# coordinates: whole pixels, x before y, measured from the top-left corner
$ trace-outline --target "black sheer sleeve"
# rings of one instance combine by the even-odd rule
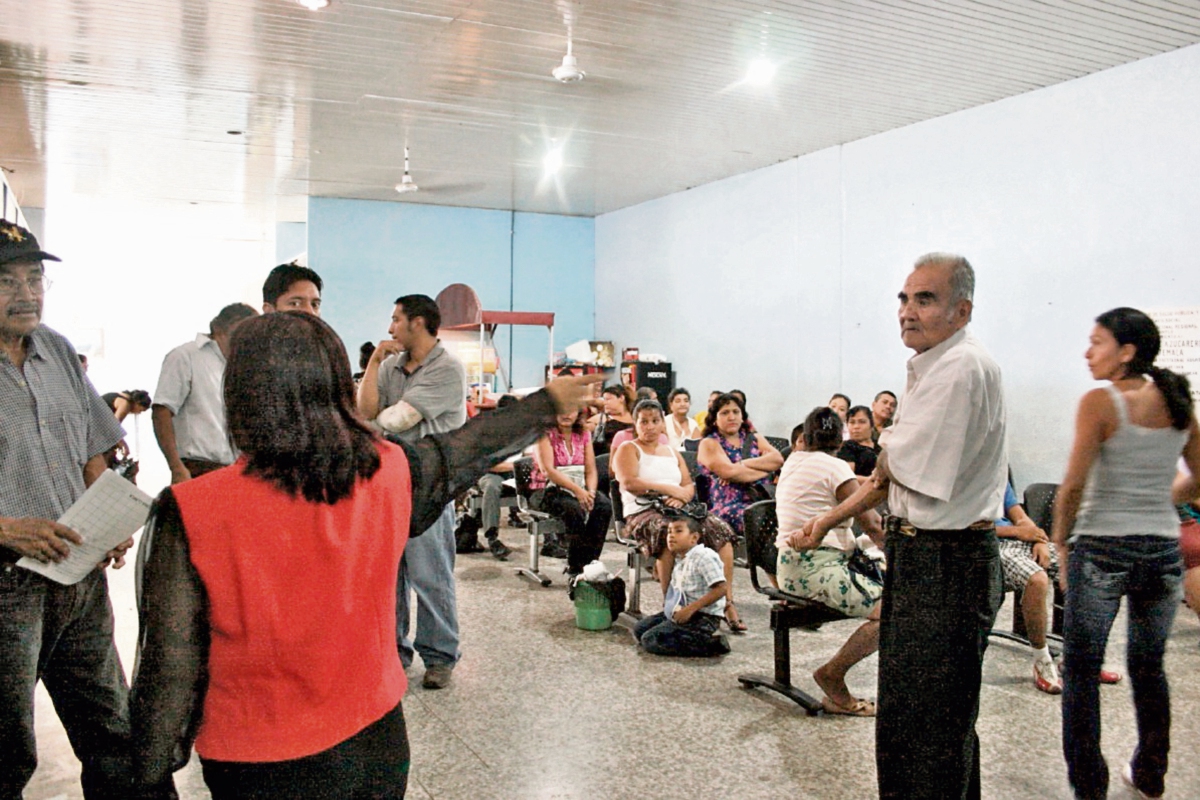
[[[181,515],[170,487],[159,495],[143,534],[138,554],[138,564],[141,580],[139,599],[140,632],[130,699],[132,745],[135,777],[143,785],[158,784],[187,763],[199,724],[208,678],[209,629],[207,599],[199,574],[192,565]]]
[[[536,441],[555,420],[555,406],[549,394],[543,389],[510,406],[468,421],[466,425],[452,432],[426,436],[411,442],[393,440],[404,448],[409,462],[413,489],[410,537],[419,535],[434,523],[446,504],[473,484],[493,466]]]

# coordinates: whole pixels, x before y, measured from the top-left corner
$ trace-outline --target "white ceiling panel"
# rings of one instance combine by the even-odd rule
[[[1078,3],[1057,0],[819,0],[786,2],[482,0],[336,0],[323,12],[308,12],[292,0],[3,0],[0,10],[0,160],[23,205],[44,206],[48,183],[112,200],[247,205],[257,218],[303,219],[305,196],[333,196],[586,215],[598,214],[848,141],[1071,79],[1200,41],[1200,5],[1191,2],[1112,0]],[[565,52],[569,25],[584,81],[561,85],[549,75]],[[752,88],[743,79],[750,61],[761,56],[777,68],[768,86]],[[419,193],[397,195],[406,143]],[[564,168],[551,179],[543,174],[543,157],[553,147],[562,147]]]

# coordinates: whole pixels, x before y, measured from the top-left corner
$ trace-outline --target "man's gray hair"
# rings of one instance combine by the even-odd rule
[[[950,304],[964,300],[972,303],[975,284],[974,270],[966,258],[956,254],[933,252],[921,256],[914,265],[914,269],[932,265],[951,267],[950,283],[951,289]]]

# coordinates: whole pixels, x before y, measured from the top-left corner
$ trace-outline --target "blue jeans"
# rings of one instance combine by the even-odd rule
[[[399,569],[397,592],[397,639],[402,663],[406,669],[411,665],[415,652],[419,653],[426,667],[438,664],[454,665],[460,657],[454,572],[455,552],[455,506],[451,503],[444,508],[440,518],[422,534],[408,541]],[[409,641],[409,588],[415,591],[417,602],[417,630],[414,639]]]
[[[1135,784],[1150,795],[1162,794],[1169,752],[1170,707],[1168,683],[1162,666],[1165,646],[1180,600],[1183,564],[1177,540],[1160,537],[1140,536],[1132,537],[1081,537],[1072,544],[1067,567],[1069,588],[1065,602],[1063,678],[1063,745],[1069,779],[1078,798],[1105,798],[1109,780],[1108,769],[1100,749],[1099,675],[1111,627],[1117,614],[1122,596],[1128,596],[1127,666],[1132,686],[1138,732],[1138,745],[1131,762]]]
[[[668,620],[662,612],[641,619],[635,626],[634,634],[640,645],[648,652],[659,655],[689,657],[703,657],[721,655],[730,652],[729,643],[717,635],[720,620],[715,616],[697,612],[684,625]]]
[[[915,536],[889,532],[886,542],[887,564],[881,610],[876,737],[876,757],[881,798],[978,798],[980,794],[979,746],[975,726],[979,703],[982,662],[992,625],[1002,600],[1002,576],[994,531],[918,531]]]
[[[127,798],[131,796],[128,690],[113,639],[113,620],[105,573],[95,571],[75,585],[63,586],[10,563],[0,564],[0,799],[20,798],[37,765],[33,712],[36,681],[43,680],[74,751],[82,764],[81,784],[85,798]]]

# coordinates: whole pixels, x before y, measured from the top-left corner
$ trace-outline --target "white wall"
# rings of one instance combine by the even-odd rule
[[[155,390],[163,357],[169,350],[208,330],[208,322],[227,304],[239,301],[261,306],[261,284],[274,262],[274,225],[253,221],[237,207],[211,206],[123,205],[119,214],[112,213],[103,200],[60,192],[52,194],[45,218],[46,234],[41,241],[46,250],[62,258],[62,264],[48,263],[46,272],[55,284],[45,298],[44,322],[68,337],[79,351],[89,355],[89,377],[99,393],[132,389]],[[148,413],[124,420],[128,441],[140,457],[139,486],[154,495],[169,482],[169,469],[156,445]]]
[[[882,388],[903,389],[906,352],[898,339],[894,298],[914,258],[932,249],[962,252],[977,269],[975,329],[1005,371],[1013,463],[1018,485],[1060,478],[1069,447],[1075,403],[1091,384],[1081,356],[1093,317],[1117,304],[1151,308],[1200,305],[1200,190],[1200,45],[1010,99],[925,122],[601,216],[596,221],[596,336],[670,356],[682,382],[700,401],[711,388],[744,388],[760,430],[783,435],[813,407],[840,390],[862,403]]]

